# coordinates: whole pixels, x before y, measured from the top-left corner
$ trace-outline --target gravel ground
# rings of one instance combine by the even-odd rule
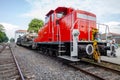
[[[16,55],[21,62],[19,63],[24,64],[24,68],[25,66],[28,71],[32,73],[32,76],[35,75],[35,80],[94,80],[96,79],[92,77],[81,72],[67,66],[62,64],[63,63],[59,61],[51,58],[51,57],[40,54],[40,51],[39,53],[34,51],[30,50],[17,46],[14,51],[16,52]]]
[[[1,43],[0,46],[0,54],[2,50],[3,49],[3,45]]]

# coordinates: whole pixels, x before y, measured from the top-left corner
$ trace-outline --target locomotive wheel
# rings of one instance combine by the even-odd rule
[[[48,49],[50,50],[48,51],[50,56],[53,56],[53,54],[52,50]]]
[[[39,52],[43,51],[41,49],[41,48],[38,47],[37,50]]]
[[[48,49],[44,50],[44,54],[47,55],[48,55],[48,50],[46,50]]]
[[[42,54],[47,54],[45,52],[47,51],[43,48],[41,48]]]
[[[48,55],[49,53],[48,54],[48,49],[44,47],[43,50],[43,54]]]
[[[59,56],[59,52],[57,51],[55,51],[55,56]]]

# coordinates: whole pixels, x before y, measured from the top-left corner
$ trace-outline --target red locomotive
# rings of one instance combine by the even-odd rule
[[[32,48],[36,48],[41,50],[45,53],[52,55],[55,55],[60,57],[61,58],[67,59],[73,61],[77,61],[81,58],[86,57],[91,57],[98,61],[100,60],[100,55],[107,55],[108,46],[107,48],[106,46],[106,42],[98,41],[97,40],[98,29],[96,27],[96,15],[92,13],[80,10],[76,10],[72,8],[60,7],[57,8],[57,9],[49,11],[46,15],[45,21],[45,25],[40,29],[38,33],[38,37],[34,39],[33,43],[32,44]]]
[[[70,42],[70,37],[71,33],[73,30],[74,29],[79,29],[77,30],[81,33],[80,34],[78,37],[79,42],[81,40],[88,41],[92,40],[92,29],[96,29],[96,15],[92,14],[92,13],[80,10],[75,10],[71,8],[61,7],[56,8],[58,9],[52,10],[46,15],[45,25],[39,30],[38,36],[39,35],[34,41],[37,42],[59,42],[57,41],[66,42]]]

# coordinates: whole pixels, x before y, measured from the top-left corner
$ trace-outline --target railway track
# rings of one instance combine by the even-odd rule
[[[119,70],[118,71],[120,70],[120,65],[116,63],[106,61],[102,60],[101,59],[101,63],[95,63],[94,60],[84,58],[81,60],[88,62],[98,65],[106,67],[111,68],[115,70]]]
[[[1,50],[0,57],[0,80],[25,80],[25,79],[22,73],[17,60],[16,59],[16,58],[13,53],[12,48],[11,49],[10,45],[4,45],[3,49]]]
[[[104,64],[107,64],[110,65],[108,64],[118,66],[120,67],[120,64],[115,63],[106,61],[101,60],[101,62],[104,66]]]
[[[111,68],[96,64],[85,61],[81,61],[76,64],[74,63],[70,63],[66,65],[70,65],[69,66],[81,71],[94,77],[100,80],[120,80],[120,70],[113,69]]]
[[[0,52],[1,54],[4,49],[5,49],[6,45],[4,44],[0,44]]]
[[[64,62],[62,63],[76,69],[77,70],[79,70],[83,72],[96,78],[96,80],[120,80],[120,69],[119,68],[115,68],[115,67],[120,65],[112,63],[111,63],[103,61],[100,63],[95,63],[94,61],[90,62],[92,60],[88,59],[90,60],[82,60],[79,62],[75,63],[71,63],[68,61],[66,61],[62,60]],[[105,64],[111,64],[112,65],[112,69],[109,65],[103,65]],[[54,59],[55,58],[56,61],[56,57],[55,57],[51,59]],[[61,59],[58,59],[58,62],[60,60],[61,61]]]

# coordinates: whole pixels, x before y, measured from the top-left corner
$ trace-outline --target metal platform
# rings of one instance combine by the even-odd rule
[[[120,56],[114,57],[101,56],[101,60],[104,61],[111,62],[112,63],[119,64],[120,66]]]
[[[106,61],[113,63],[118,64],[120,65],[120,46],[117,50],[116,48],[116,56],[118,57],[113,57],[101,56],[101,60]]]
[[[58,56],[59,58],[70,61],[75,62],[80,61],[80,59],[68,56]]]

